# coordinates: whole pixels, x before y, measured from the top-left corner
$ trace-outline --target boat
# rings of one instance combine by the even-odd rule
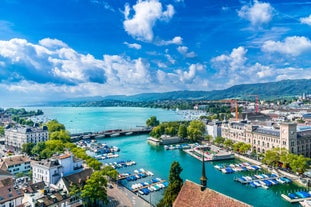
[[[132,135],[134,133],[132,132],[128,132],[124,134],[127,136]]]

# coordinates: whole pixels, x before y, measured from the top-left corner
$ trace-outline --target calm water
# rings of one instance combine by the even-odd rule
[[[121,108],[117,107],[105,108],[73,108],[69,107],[63,108],[57,107],[53,108],[41,108],[49,119],[55,119],[64,124],[68,130],[72,132],[91,131],[100,131],[105,129],[126,128],[131,128],[142,125],[145,125],[145,121],[151,116],[156,116],[161,121],[181,120],[180,116],[172,111],[156,109],[138,108]],[[160,177],[167,180],[170,166],[173,161],[178,161],[183,169],[181,176],[185,181],[187,179],[199,183],[199,179],[201,175],[201,162],[195,159],[183,152],[178,150],[170,151],[164,150],[163,147],[155,147],[147,144],[146,139],[149,135],[141,135],[139,136],[133,136],[101,139],[97,141],[117,146],[121,149],[119,158],[107,160],[106,162],[111,162],[130,159],[136,161],[137,165],[120,170],[122,172],[132,172],[136,169],[142,168],[152,171],[156,177]],[[243,185],[233,181],[235,177],[244,175],[244,173],[225,175],[212,166],[224,162],[206,163],[206,169],[208,181],[208,187],[257,207],[263,207],[274,206],[278,207],[287,206],[291,207],[300,205],[293,205],[283,200],[279,194],[296,191],[301,188],[292,184],[274,186],[267,190],[260,188],[257,189]],[[160,199],[162,192],[153,193],[145,198],[155,203]],[[229,162],[239,162],[236,160]],[[145,180],[151,179],[147,177]]]

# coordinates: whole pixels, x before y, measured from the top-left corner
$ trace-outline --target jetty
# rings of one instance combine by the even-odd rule
[[[102,131],[96,132],[86,132],[76,133],[70,134],[72,142],[73,141],[78,141],[88,139],[93,139],[106,138],[113,137],[126,136],[143,134],[147,134],[151,132],[152,128],[150,127],[138,127],[140,128],[126,129],[115,129]]]
[[[310,201],[311,199],[311,194],[307,192],[302,191],[302,192],[291,193],[287,194],[289,195],[281,194],[281,197],[285,199],[287,201],[291,203],[294,203],[306,201]],[[307,196],[309,197],[304,197]],[[307,195],[304,195],[305,194]]]

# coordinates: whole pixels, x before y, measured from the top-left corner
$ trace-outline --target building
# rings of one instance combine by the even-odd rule
[[[211,189],[207,188],[207,179],[205,175],[205,168],[204,157],[203,155],[202,164],[202,175],[200,179],[200,185],[190,181],[186,180],[173,204],[173,207],[251,207],[247,204],[218,192]]]
[[[49,137],[48,134],[48,130],[47,126],[43,126],[42,128],[34,127],[16,126],[18,127],[13,127],[5,129],[5,145],[9,147],[12,147],[16,149],[21,149],[23,144],[28,143],[32,143],[37,144],[35,143],[47,141]]]
[[[39,182],[41,183],[36,183],[32,184],[24,190],[25,192],[23,200],[23,207],[74,207],[81,206],[81,204],[77,205],[71,205],[70,202],[70,195],[65,193],[65,192],[59,190],[48,186],[46,186],[44,182]]]
[[[212,136],[215,140],[216,137],[220,137],[221,135],[221,126],[222,122],[218,121],[210,121],[212,122],[208,122],[206,125],[206,132],[207,134]]]
[[[24,196],[24,194],[22,190],[17,188],[14,188],[14,182],[12,178],[5,178],[7,179],[0,180],[0,206],[3,207],[13,207],[22,206],[22,200]]]
[[[43,181],[48,185],[49,184],[56,184],[62,176],[73,174],[82,170],[83,168],[82,164],[82,160],[75,159],[73,155],[68,153],[49,159],[40,161],[35,161],[31,163],[33,176],[33,181],[34,183],[38,182]]]
[[[252,145],[252,151],[263,153],[274,148],[283,148],[287,149],[290,153],[299,154],[309,157],[311,156],[311,126],[298,126],[297,123],[290,122],[286,122],[279,124],[279,127],[256,125],[243,121],[241,122],[227,122],[222,124],[222,136],[235,142],[243,142]]]
[[[22,155],[18,155],[16,156],[4,157],[0,159],[0,169],[8,172],[14,175],[18,173],[26,173],[30,171],[31,169],[30,158],[26,156]]]

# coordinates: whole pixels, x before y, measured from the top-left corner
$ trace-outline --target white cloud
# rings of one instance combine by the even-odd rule
[[[252,25],[256,26],[260,26],[260,25],[269,23],[271,21],[273,14],[273,7],[268,3],[262,3],[256,0],[255,0],[253,5],[251,6],[244,6],[238,11],[238,15],[242,18],[243,18],[251,22]]]
[[[300,18],[300,22],[304,24],[307,24],[311,26],[311,15],[307,16],[309,17]]]
[[[136,43],[132,43],[124,42],[124,44],[128,46],[130,48],[137,49],[137,50],[141,49],[141,45]]]
[[[235,71],[244,67],[244,64],[247,59],[244,55],[248,52],[247,51],[244,47],[239,47],[234,49],[233,49],[230,55],[223,55],[225,54],[216,57],[212,59],[212,63],[218,68],[225,67],[223,68],[231,71]]]
[[[174,14],[174,7],[171,5],[167,5],[165,11],[162,10],[162,4],[157,0],[149,0],[143,1],[139,0],[136,5],[132,6],[135,13],[131,18],[131,10],[130,6],[126,3],[124,12],[125,20],[123,24],[125,31],[134,38],[139,40],[146,41],[152,41],[154,36],[153,32],[153,28],[157,21],[169,21]]]
[[[159,45],[169,45],[174,44],[178,45],[182,44],[182,37],[178,36],[174,37],[172,40],[164,41],[166,40],[162,40],[158,43],[156,44]]]
[[[179,46],[177,49],[178,52],[184,56],[188,58],[192,58],[196,57],[196,56],[195,52],[191,51],[193,52],[188,52],[188,47],[184,46]]]
[[[198,70],[199,71],[203,71],[201,70],[205,69],[205,66],[201,64],[191,64],[188,69],[189,69],[188,71],[178,70],[175,72],[179,75],[179,79],[183,82],[191,82],[196,78]]]
[[[270,40],[265,42],[264,43],[261,49],[265,52],[275,52],[279,53],[293,56],[297,56],[307,51],[311,51],[311,41],[307,38],[305,37],[293,36],[291,37],[287,37],[283,42]]]

